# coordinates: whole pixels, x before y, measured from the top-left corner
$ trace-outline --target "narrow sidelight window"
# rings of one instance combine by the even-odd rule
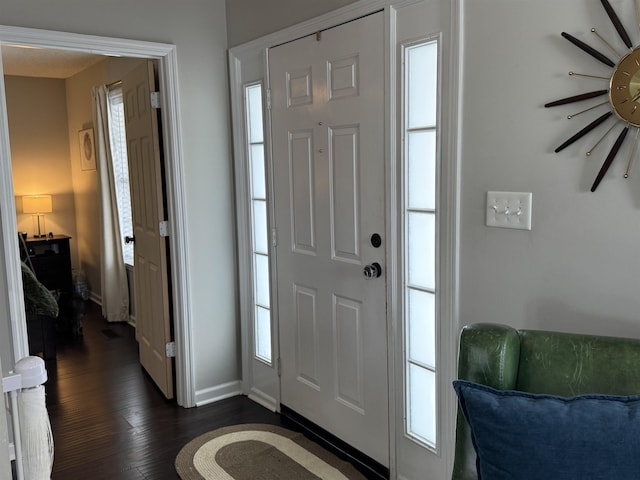
[[[265,163],[262,106],[262,84],[252,84],[244,88],[247,139],[246,140],[247,156],[249,160],[250,202],[251,210],[250,215],[252,248],[253,306],[254,356],[259,360],[272,364],[272,344],[270,298],[269,269],[269,250],[267,212]]]
[[[438,228],[437,216],[438,162],[437,90],[438,78],[438,41],[428,41],[404,47],[404,76],[403,155],[404,183],[402,208],[404,240],[403,269],[404,335],[405,368],[406,432],[409,437],[434,449],[437,441],[437,359],[436,344],[437,318],[437,273],[436,256]]]

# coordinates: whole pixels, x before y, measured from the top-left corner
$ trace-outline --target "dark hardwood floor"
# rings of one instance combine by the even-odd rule
[[[84,334],[79,340],[63,336],[58,339],[56,360],[47,362],[48,381],[46,385],[48,411],[54,436],[55,456],[52,480],[178,480],[174,465],[175,457],[184,445],[199,435],[223,426],[245,423],[269,423],[300,431],[344,460],[349,461],[369,479],[388,479],[388,470],[371,461],[334,437],[299,417],[274,413],[243,396],[238,396],[197,408],[185,409],[166,399],[140,365],[134,328],[126,324],[108,323],[102,318],[99,306],[87,301],[87,312],[82,321]]]
[[[152,480],[177,479],[174,464],[175,457],[184,444],[199,435],[218,427],[241,423],[270,423],[292,427],[283,417],[264,408],[242,396],[231,398],[206,406],[189,409],[179,408],[175,402],[165,400],[138,362],[138,352],[133,328],[125,324],[108,324],[103,320],[98,306],[89,303],[88,312],[83,319],[84,335],[80,341],[65,339],[58,343],[57,360],[47,364],[49,379],[46,385],[48,408],[55,442],[55,459],[52,480],[92,479],[129,480],[148,479]]]

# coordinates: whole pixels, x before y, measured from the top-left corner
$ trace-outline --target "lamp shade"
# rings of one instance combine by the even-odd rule
[[[24,213],[39,214],[52,212],[52,199],[51,195],[33,195],[29,196],[22,196],[23,210]]]

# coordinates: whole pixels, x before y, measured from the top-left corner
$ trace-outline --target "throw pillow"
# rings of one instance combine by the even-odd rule
[[[503,391],[466,381],[455,381],[454,386],[464,415],[470,427],[476,454],[479,480],[636,480],[640,478],[640,396],[581,395],[574,397],[564,397],[507,390]]]

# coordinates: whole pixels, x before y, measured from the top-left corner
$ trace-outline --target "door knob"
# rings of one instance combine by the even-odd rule
[[[380,277],[382,273],[382,268],[379,263],[375,262],[373,263],[365,266],[363,270],[363,273],[366,279],[371,279]]]
[[[125,244],[134,243],[135,245],[135,236],[125,236]]]

